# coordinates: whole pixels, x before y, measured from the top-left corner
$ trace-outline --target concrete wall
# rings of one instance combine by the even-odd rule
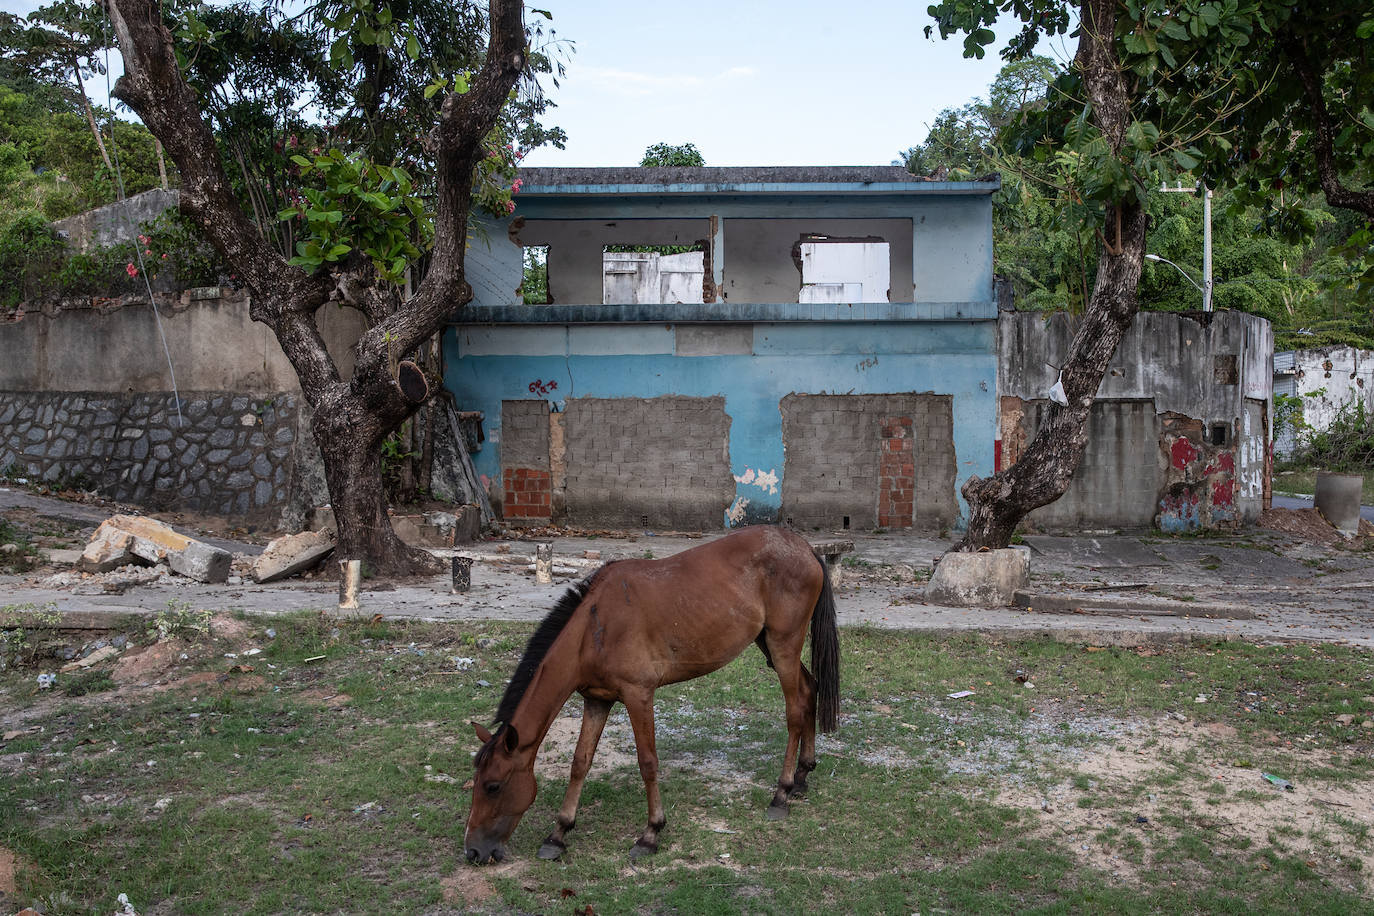
[[[25,476],[50,482],[79,480],[114,499],[160,509],[182,509],[240,516],[295,525],[308,507],[327,501],[318,451],[314,445],[296,377],[270,330],[250,320],[248,299],[237,293],[220,298],[159,300],[162,327],[173,362],[182,415],[180,419],[157,319],[147,301],[128,300],[107,308],[68,308],[26,313],[20,320],[0,323],[0,468],[14,463]],[[352,368],[349,347],[362,327],[354,312],[325,308],[319,313],[326,341],[346,372]]]
[[[784,399],[796,394],[937,395],[948,418],[935,434],[936,441],[953,444],[940,461],[937,490],[923,491],[912,522],[932,528],[961,515],[956,489],[969,474],[991,472],[996,424],[995,304],[988,302],[982,319],[964,321],[941,307],[888,304],[857,306],[826,304],[764,308],[748,306],[533,306],[506,310],[472,309],[472,324],[455,327],[445,340],[446,384],[465,408],[483,411],[488,419],[486,446],[473,458],[496,498],[503,493],[505,424],[503,402],[540,399],[563,418],[568,474],[568,510],[590,518],[591,508],[576,502],[573,468],[583,436],[599,434],[576,419],[581,399],[623,400],[643,438],[655,435],[670,416],[664,412],[633,413],[666,397],[720,399],[723,443],[708,443],[728,462],[730,498],[726,509],[708,527],[785,519],[783,488],[789,454],[806,452],[805,442],[784,431]],[[650,466],[614,475],[616,492],[637,494],[630,502],[654,508],[623,513],[637,523],[642,514],[673,518],[691,517],[708,498],[715,505],[718,472],[699,455],[670,484]],[[876,518],[875,490],[852,490],[850,512],[833,499],[815,521],[838,525],[841,517]],[[838,441],[833,452],[839,457],[859,455],[876,468],[879,452],[876,439],[863,451]],[[705,433],[668,434],[674,445],[661,450],[667,461]],[[915,407],[901,405],[890,414],[863,413],[877,422],[887,416],[919,416]],[[677,509],[662,505],[656,487],[677,489]],[[491,323],[497,317],[524,323]],[[637,477],[642,469],[650,494]]]
[[[1068,490],[1060,500],[1031,514],[1029,521],[1048,529],[1155,525],[1170,531],[1233,526],[1258,518],[1268,494],[1269,429],[1272,406],[1272,333],[1267,320],[1229,310],[1210,314],[1141,312],[1126,334],[1105,374],[1089,424],[1089,445]],[[1048,398],[1075,328],[1075,319],[1065,314],[1004,312],[999,322],[1001,455],[1003,467],[1015,462],[1049,408]]]
[[[1275,354],[1274,383],[1276,391],[1303,398],[1302,419],[1313,430],[1326,430],[1342,409],[1356,403],[1363,404],[1366,413],[1374,413],[1374,352],[1347,347],[1330,347],[1311,350],[1288,351],[1283,354]],[[1275,443],[1276,453],[1284,457],[1290,456],[1297,446],[1290,433]]]
[[[28,312],[18,321],[0,323],[0,391],[37,391],[142,392],[171,391],[172,382],[155,313],[146,300],[131,299],[107,308],[66,308],[49,312]],[[158,300],[162,323],[178,386],[187,390],[240,392],[262,394],[298,390],[296,376],[270,329],[250,319],[247,296],[227,291],[222,298]],[[321,328],[331,352],[346,375],[352,369],[351,345],[361,335],[362,321],[355,311],[329,307],[319,310]]]
[[[179,207],[180,191],[176,190],[151,189],[118,202],[57,221],[53,225],[58,232],[65,235],[70,245],[79,252],[86,252],[92,248],[108,246],[135,239],[140,233],[142,224],[153,221],[165,211]]]

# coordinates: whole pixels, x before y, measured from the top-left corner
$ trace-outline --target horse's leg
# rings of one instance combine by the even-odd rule
[[[804,707],[803,724],[797,766],[794,776],[794,784],[790,794],[791,799],[804,796],[808,788],[808,774],[816,768],[815,744],[816,724],[816,701],[817,683],[815,678],[804,665],[800,665],[801,677],[800,685]]]
[[[645,785],[648,805],[648,821],[645,829],[631,850],[631,860],[657,852],[659,834],[666,824],[666,817],[662,806],[658,782],[658,759],[656,751],[653,700],[653,690],[622,691],[621,701],[626,707],[632,726],[636,743],[639,768]]]
[[[777,789],[768,809],[769,820],[780,820],[788,815],[788,800],[795,788],[795,775],[810,703],[802,685],[802,666],[800,660],[801,640],[793,637],[779,638],[770,632],[767,636],[772,661],[784,695],[788,735],[783,766]]]
[[[580,732],[573,759],[569,782],[562,805],[557,815],[555,828],[544,841],[538,853],[539,858],[549,860],[559,859],[566,850],[565,836],[575,825],[580,795],[613,702],[585,697]]]

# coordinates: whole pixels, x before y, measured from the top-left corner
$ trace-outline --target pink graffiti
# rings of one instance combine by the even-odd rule
[[[1181,437],[1173,442],[1171,449],[1171,459],[1173,467],[1181,470],[1198,457],[1198,451],[1186,437]]]
[[[550,392],[558,390],[557,380],[550,380],[546,382],[537,379],[529,384],[528,389],[531,393],[535,393],[541,396],[547,396]]]
[[[1223,507],[1221,506],[1229,507],[1234,504],[1234,481],[1228,479],[1216,481],[1213,485],[1212,494],[1212,502],[1214,506]]]

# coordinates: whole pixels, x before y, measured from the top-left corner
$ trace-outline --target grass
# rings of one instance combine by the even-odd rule
[[[19,528],[4,518],[0,518],[0,573],[22,573],[34,567],[38,560],[38,553],[28,536]]]
[[[1274,472],[1273,488],[1277,491],[1311,496],[1315,493],[1317,469],[1292,469]],[[1362,472],[1363,479],[1361,501],[1365,505],[1374,504],[1374,469]]]
[[[625,755],[626,765],[594,767],[564,862],[540,863],[532,855],[552,822],[567,775],[541,777],[541,794],[511,840],[515,861],[483,870],[461,864],[473,736],[467,720],[488,722],[531,626],[491,622],[456,625],[343,623],[305,614],[262,624],[235,643],[214,642],[192,627],[181,632],[190,666],[166,675],[184,680],[199,667],[212,673],[170,689],[113,689],[107,668],[58,680],[68,697],[37,691],[31,671],[0,674],[0,709],[24,730],[0,748],[0,845],[22,856],[21,901],[52,912],[107,913],[121,891],[141,910],[183,913],[357,912],[736,913],[1367,912],[1371,821],[1359,809],[1334,807],[1318,828],[1281,821],[1266,834],[1233,828],[1232,805],[1262,806],[1280,798],[1257,777],[1265,769],[1298,783],[1370,785],[1372,731],[1334,721],[1374,693],[1374,665],[1368,655],[1340,647],[1257,647],[1234,644],[1156,652],[925,636],[864,628],[844,630],[841,731],[823,738],[811,792],[781,824],[764,820],[784,736],[777,682],[752,649],[717,674],[658,692],[658,739],[668,824],[661,853],[631,872],[626,855],[645,818],[643,792],[623,710],[614,713],[602,748]],[[1136,750],[1159,765],[1126,782],[1109,766],[1085,773],[1077,767],[1095,754],[1134,758]],[[1009,793],[1053,799],[1054,814],[1008,801]],[[1204,735],[1186,746],[1151,722]],[[226,660],[251,642],[263,652]]]

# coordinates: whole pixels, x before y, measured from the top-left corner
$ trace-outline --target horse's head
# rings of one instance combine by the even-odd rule
[[[480,725],[473,723],[478,737],[484,743],[475,758],[472,804],[467,824],[464,845],[467,860],[474,864],[484,864],[488,861],[499,862],[505,857],[505,846],[526,810],[531,806],[536,796],[536,783],[533,773],[534,751],[528,748],[523,754],[518,752],[518,734],[508,723],[499,728],[494,736]]]

